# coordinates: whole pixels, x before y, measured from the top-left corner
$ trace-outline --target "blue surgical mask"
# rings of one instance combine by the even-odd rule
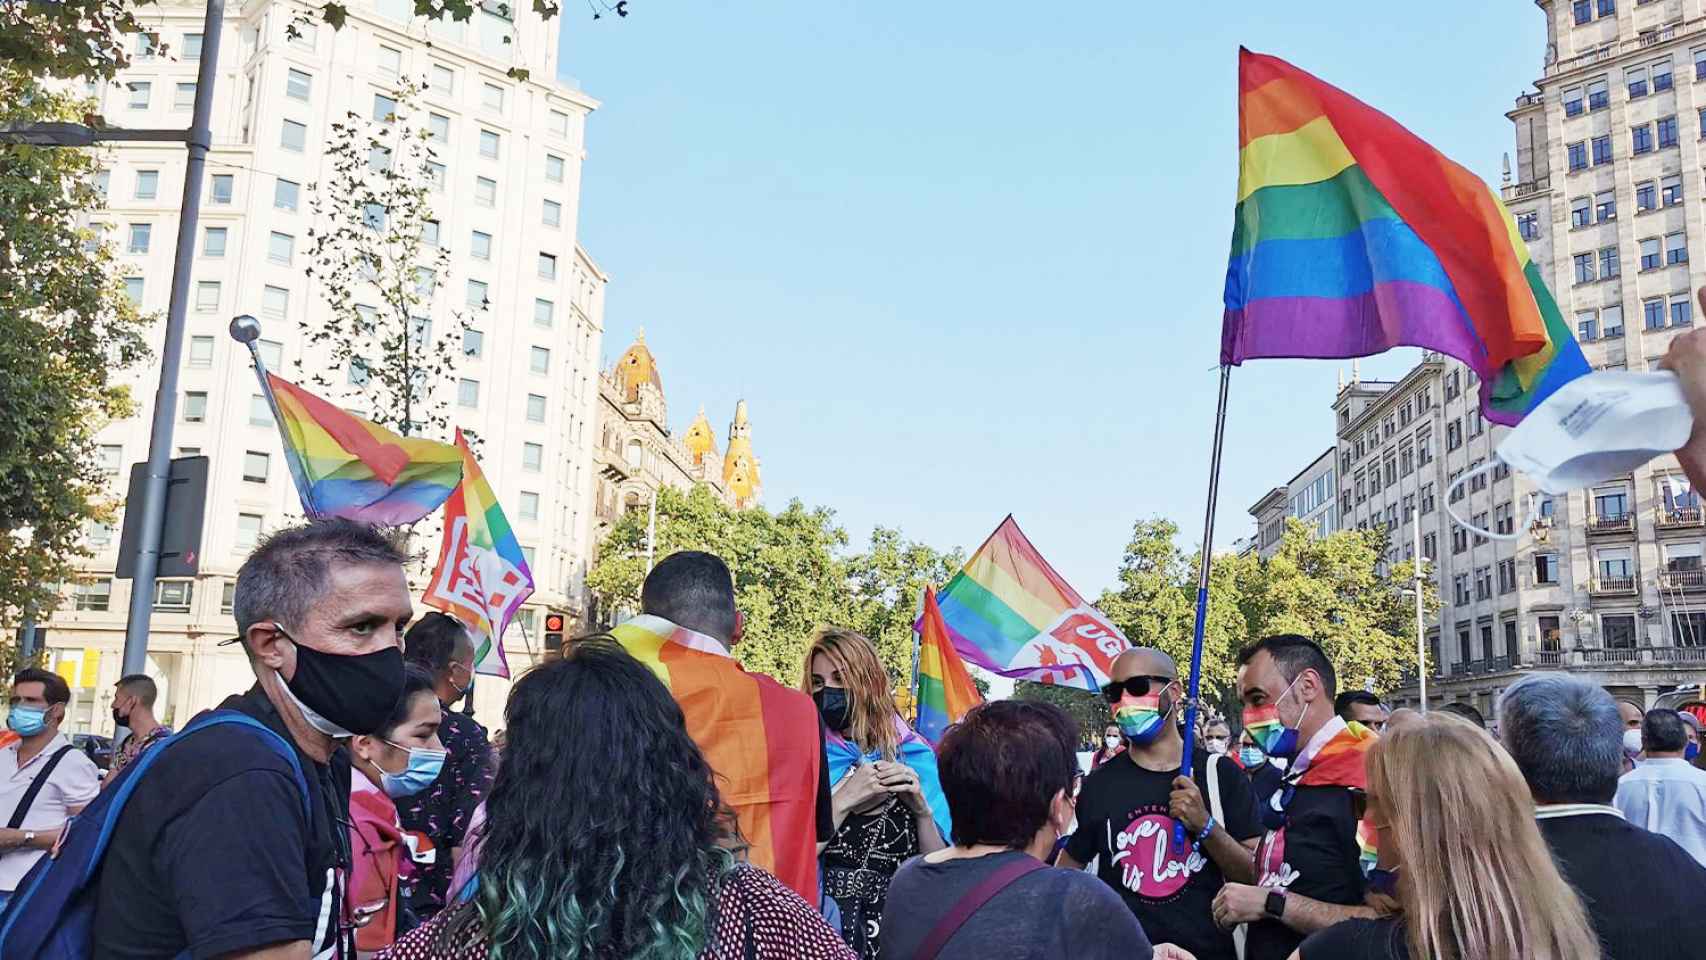
[[[381,772],[381,785],[385,793],[394,799],[413,796],[431,785],[441,773],[448,751],[419,747],[408,748],[409,760],[403,772],[399,774],[392,774],[374,765]],[[399,745],[391,743],[399,749],[406,749]]]
[[[1700,751],[1700,747],[1698,743],[1688,743],[1685,748],[1683,756],[1686,761],[1693,762],[1699,755]]]
[[[42,708],[23,705],[11,706],[6,725],[14,732],[23,737],[33,736],[43,731],[46,727],[46,708]]]
[[[1266,759],[1265,754],[1258,748],[1254,746],[1241,746],[1239,750],[1239,759],[1246,768],[1251,768],[1261,765]]]

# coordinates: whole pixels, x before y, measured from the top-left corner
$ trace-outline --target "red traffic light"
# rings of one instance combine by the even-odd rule
[[[548,614],[545,618],[545,631],[548,632],[558,633],[563,631],[565,619],[563,614]]]

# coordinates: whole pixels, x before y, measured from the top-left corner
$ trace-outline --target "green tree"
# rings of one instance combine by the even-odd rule
[[[899,530],[879,526],[873,529],[867,550],[848,559],[850,585],[856,606],[851,625],[873,641],[893,679],[910,685],[915,622],[925,586],[943,586],[966,561],[963,551],[956,549],[944,554],[925,544],[905,540]]]
[[[16,624],[26,611],[42,619],[59,603],[59,584],[72,578],[74,560],[87,554],[80,537],[86,523],[111,520],[111,505],[104,500],[105,474],[95,458],[95,436],[106,423],[131,413],[129,393],[116,376],[145,356],[144,323],[128,295],[101,229],[87,225],[84,216],[104,203],[97,185],[100,158],[90,151],[8,144],[0,147],[0,623]],[[0,63],[0,123],[75,121],[90,108],[87,101],[51,91],[12,66]]]
[[[1048,703],[1060,707],[1075,721],[1080,731],[1080,741],[1099,744],[1103,731],[1111,718],[1107,704],[1099,694],[1074,687],[1025,681],[1015,682],[1013,698]]]

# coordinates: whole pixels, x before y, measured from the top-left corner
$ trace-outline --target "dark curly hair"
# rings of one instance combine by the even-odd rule
[[[719,880],[734,866],[733,817],[720,802],[712,771],[686,729],[682,711],[658,678],[607,635],[593,635],[569,644],[562,659],[533,668],[515,684],[507,705],[505,758],[486,802],[487,816],[475,898],[461,905],[446,927],[448,946],[484,936],[493,960],[590,960],[609,957],[690,960],[704,947]]]

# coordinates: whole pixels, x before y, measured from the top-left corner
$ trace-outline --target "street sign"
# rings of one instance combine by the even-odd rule
[[[210,462],[206,455],[171,459],[157,578],[193,577],[198,574]],[[132,466],[115,575],[117,579],[132,579],[135,573],[137,540],[140,535],[141,507],[146,480],[146,462],[138,462]]]

